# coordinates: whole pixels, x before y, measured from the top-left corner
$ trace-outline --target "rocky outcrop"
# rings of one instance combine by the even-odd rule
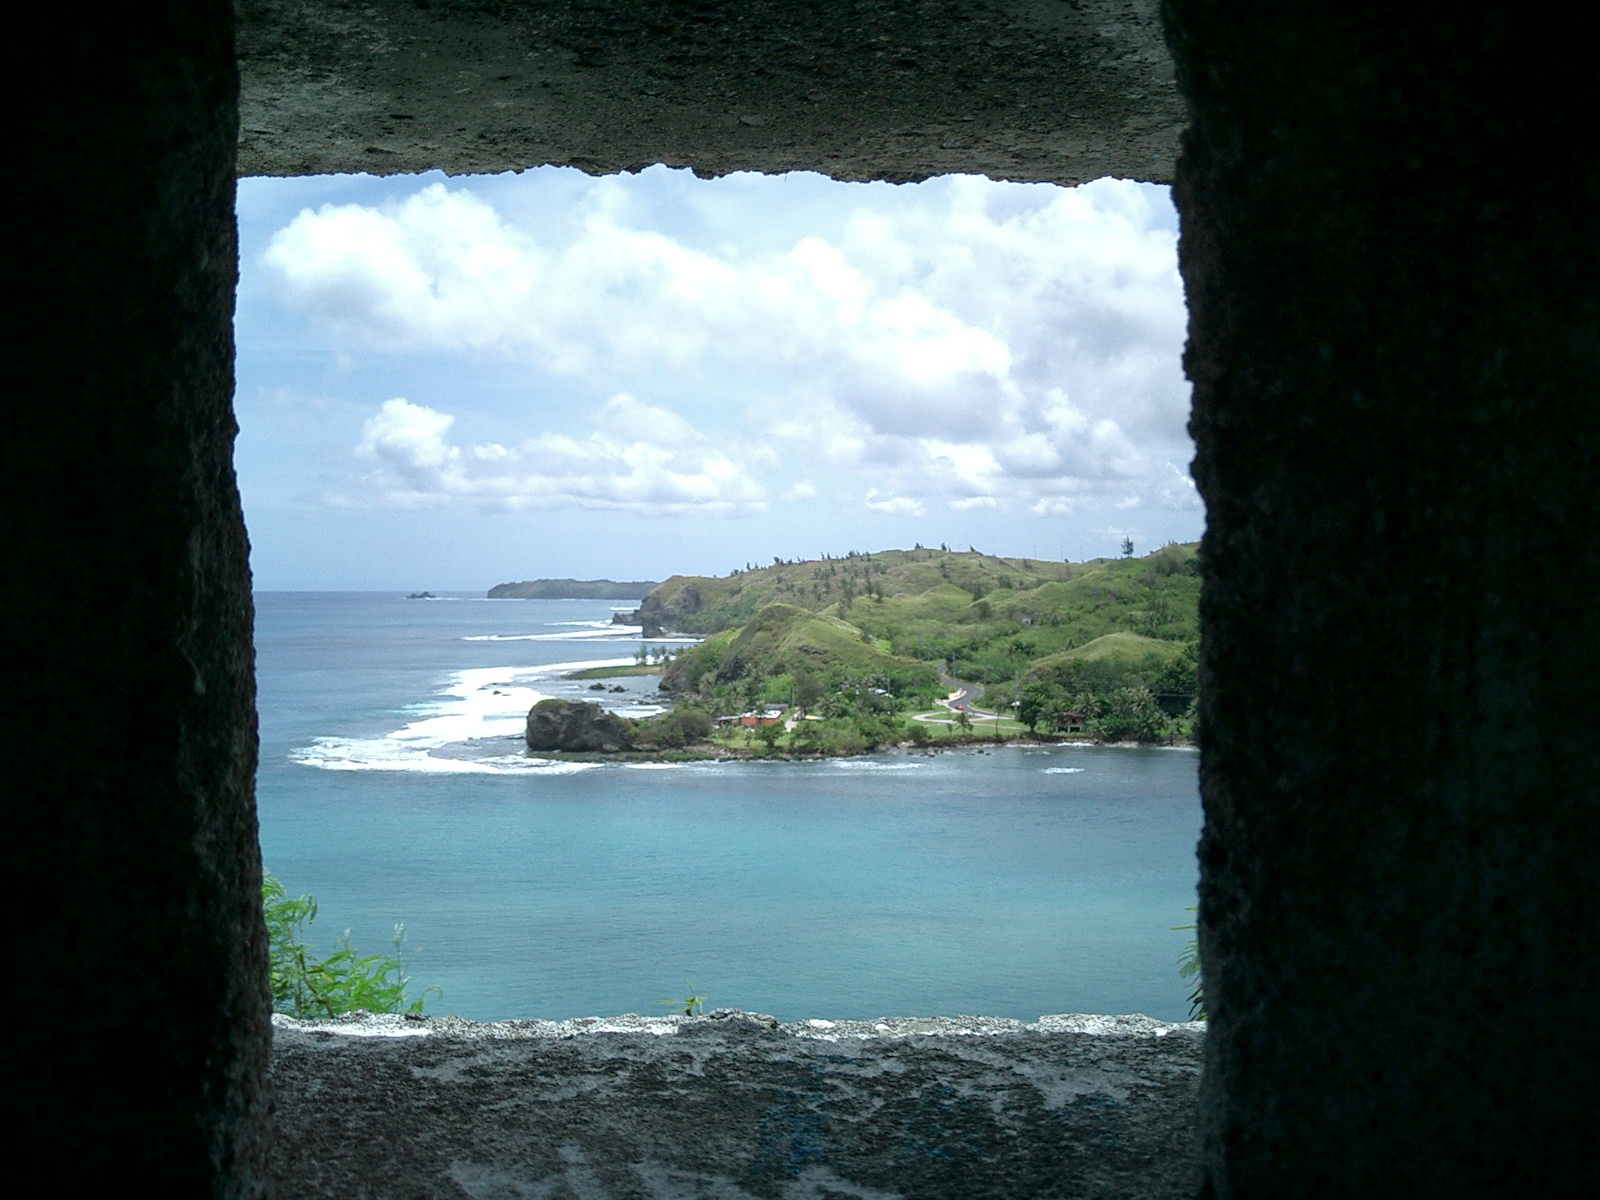
[[[632,733],[628,722],[594,703],[546,699],[534,705],[528,714],[525,737],[528,749],[534,751],[616,752],[632,749]]]
[[[654,614],[641,609],[630,612],[619,612],[614,614],[612,623],[616,625],[637,626],[642,628],[641,636],[648,638],[666,636],[667,630],[663,628]]]

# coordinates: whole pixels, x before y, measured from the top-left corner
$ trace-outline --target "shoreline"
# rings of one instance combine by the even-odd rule
[[[528,751],[525,758],[555,762],[632,765],[735,761],[809,762],[870,757],[877,754],[896,753],[933,755],[945,751],[1011,747],[1026,748],[1043,748],[1055,746],[1075,746],[1124,749],[1163,749],[1196,750],[1193,738],[1171,738],[1158,743],[1108,742],[1079,737],[1055,739],[1015,738],[997,741],[991,737],[972,736],[963,739],[947,738],[936,744],[906,741],[855,754],[769,752],[753,748],[730,747],[704,743],[676,750],[602,751]]]

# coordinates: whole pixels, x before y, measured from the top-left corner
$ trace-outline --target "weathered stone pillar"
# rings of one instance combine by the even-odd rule
[[[1593,47],[1543,12],[1512,6],[1289,5],[1167,0],[1168,31],[1192,117],[1176,183],[1190,312],[1196,475],[1210,514],[1203,555],[1201,942],[1211,1014],[1202,1122],[1209,1196],[1559,1196],[1591,1192],[1600,1020],[1600,516],[1600,146],[1593,135]]]
[[[241,1196],[260,1192],[264,1069],[269,1032],[253,789],[255,737],[247,550],[232,468],[232,308],[236,269],[233,193],[237,87],[229,0],[32,9],[7,46],[7,75],[16,96],[7,151],[13,214],[7,234],[10,345],[0,479],[4,727],[6,939],[8,1185],[19,1195],[155,1194]]]

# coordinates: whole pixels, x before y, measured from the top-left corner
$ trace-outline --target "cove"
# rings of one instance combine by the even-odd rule
[[[263,858],[292,891],[316,894],[322,909],[311,938],[319,948],[348,926],[357,948],[384,949],[396,920],[407,923],[415,983],[444,989],[428,1010],[482,1019],[666,1012],[660,1001],[696,990],[711,1004],[767,1012],[783,1020],[970,1013],[1030,1019],[1047,1012],[1138,1012],[1169,1021],[1185,1017],[1187,989],[1174,968],[1195,886],[1194,848],[1200,824],[1195,755],[1185,750],[1023,746],[819,761],[557,766],[530,763],[517,753],[515,713],[530,695],[581,695],[583,685],[560,679],[572,663],[629,657],[639,644],[636,630],[609,627],[610,604],[591,601],[406,601],[393,595],[258,595],[262,744],[259,796]],[[614,703],[645,707],[648,679]]]

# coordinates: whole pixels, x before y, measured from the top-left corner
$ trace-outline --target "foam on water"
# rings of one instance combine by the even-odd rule
[[[375,738],[321,736],[289,753],[289,760],[302,766],[341,771],[400,771],[439,774],[486,774],[537,773],[559,775],[592,768],[595,764],[561,763],[519,755],[472,755],[472,743],[495,739],[502,742],[515,739],[524,731],[528,709],[549,695],[531,685],[579,670],[626,665],[634,660],[623,658],[514,667],[510,665],[455,671],[436,697],[410,707],[419,718],[384,736]],[[648,716],[662,711],[661,706],[635,703],[615,710],[627,716]]]
[[[1076,767],[1050,767],[1043,770],[1043,774],[1070,774],[1083,773],[1084,769]]]
[[[608,622],[546,622],[545,625],[565,625],[567,629],[561,632],[463,635],[460,640],[470,642],[523,642],[587,640],[647,641],[653,644],[698,644],[699,638],[669,635],[642,639],[637,627],[615,626]]]
[[[335,771],[394,771],[464,775],[545,774],[557,776],[593,769],[599,764],[557,762],[514,755],[475,759],[461,759],[437,756],[424,749],[407,746],[390,738],[365,739],[316,738],[312,745],[290,752],[289,760],[300,765]]]
[[[885,1012],[986,1012],[1028,1021],[1041,1012],[1136,1012],[1181,1020],[1190,988],[1173,965],[1188,935],[1171,932],[1194,899],[1194,843],[1201,825],[1194,758],[1070,744],[886,754],[844,762],[778,760],[587,764],[526,757],[520,725],[536,698],[596,699],[613,712],[656,699],[654,678],[568,679],[599,658],[621,667],[646,643],[636,626],[613,638],[467,643],[462,636],[610,631],[553,621],[609,621],[613,602],[535,601],[407,602],[393,595],[261,595],[256,630],[261,689],[260,841],[267,860],[292,893],[319,895],[325,939],[348,927],[357,947],[384,947],[401,919],[422,951],[413,978],[445,988],[437,1009],[485,1019],[651,1011],[653,998],[684,994],[685,978],[723,1005],[800,1018],[875,1019]],[[1043,772],[1077,767],[1075,778]]]

